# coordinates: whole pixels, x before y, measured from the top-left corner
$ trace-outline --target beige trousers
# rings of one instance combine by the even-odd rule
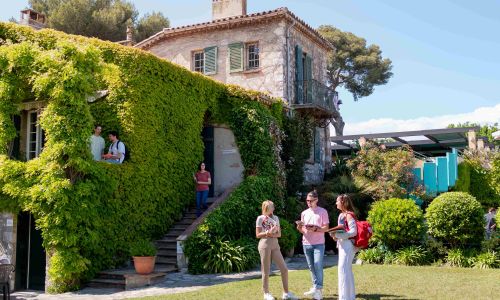
[[[280,249],[277,238],[263,238],[259,241],[258,250],[260,255],[261,261],[262,282],[263,286],[263,292],[268,294],[269,290],[269,278],[271,266],[271,261],[273,261],[280,270],[283,288],[284,291],[288,292],[288,270],[282,255]]]

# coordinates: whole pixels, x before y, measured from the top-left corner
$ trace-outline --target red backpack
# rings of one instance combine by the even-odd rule
[[[365,249],[368,248],[369,240],[371,237],[373,233],[371,225],[366,221],[358,221],[353,213],[349,213],[354,219],[356,223],[357,230],[357,234],[356,236],[351,238],[354,242],[354,246],[361,249]],[[348,231],[349,230],[348,225],[347,219],[346,218],[345,225],[346,231]]]

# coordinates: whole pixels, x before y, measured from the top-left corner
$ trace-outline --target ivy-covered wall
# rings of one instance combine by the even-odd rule
[[[248,92],[233,86],[225,86],[199,74],[193,73],[147,53],[108,42],[63,34],[52,30],[33,31],[29,28],[0,22],[0,210],[13,212],[28,211],[33,214],[44,239],[44,246],[49,255],[49,291],[60,292],[78,288],[81,282],[92,277],[97,271],[117,265],[128,259],[128,252],[131,242],[141,236],[154,238],[164,233],[181,214],[182,210],[193,198],[192,174],[203,157],[203,143],[200,135],[205,122],[226,123],[234,131],[248,178],[261,183],[261,189],[273,192],[267,195],[279,198],[283,196],[285,181],[280,157],[282,105],[256,92]],[[20,113],[20,104],[27,99],[47,102],[40,121],[46,135],[46,144],[40,156],[27,162],[13,161],[6,156],[8,143],[17,135],[11,117]],[[105,130],[117,129],[131,154],[131,160],[122,165],[110,165],[92,161],[87,142],[95,123],[101,124]],[[87,98],[98,90],[109,90],[108,96],[92,104],[87,103]]]

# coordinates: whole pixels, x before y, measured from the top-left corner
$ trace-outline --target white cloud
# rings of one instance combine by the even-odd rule
[[[431,117],[423,117],[405,120],[388,118],[372,119],[367,121],[352,123],[346,123],[344,130],[344,135],[370,133],[396,132],[403,131],[408,131],[428,129],[436,129],[445,128],[450,124],[463,123],[467,122],[478,123],[482,125],[487,124],[500,123],[500,103],[492,107],[481,107],[469,113]],[[332,134],[335,134],[335,130],[331,130]]]

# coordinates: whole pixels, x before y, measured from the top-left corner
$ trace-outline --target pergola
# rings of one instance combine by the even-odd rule
[[[354,151],[358,150],[365,145],[368,140],[372,140],[388,149],[408,145],[415,151],[429,157],[446,155],[453,148],[460,150],[467,148],[476,149],[483,149],[487,140],[482,137],[478,139],[475,135],[481,127],[464,127],[462,128],[455,128],[435,129],[411,131],[361,134],[341,136],[332,136],[330,141],[334,143],[332,146],[332,152],[338,156],[350,155]]]

